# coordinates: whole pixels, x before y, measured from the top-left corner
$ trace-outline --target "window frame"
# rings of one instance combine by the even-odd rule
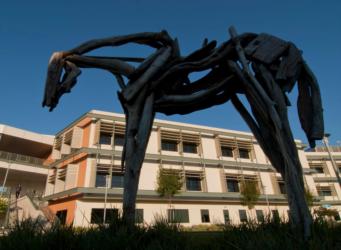
[[[174,152],[178,152],[179,148],[178,141],[174,140],[165,139],[161,139],[161,150],[164,151]],[[174,147],[174,148],[171,146],[169,145],[173,145]]]
[[[234,148],[232,147],[226,146],[222,146],[220,147],[221,151],[221,156],[225,157],[229,157],[233,158],[234,156]],[[226,152],[231,152],[227,154],[225,154],[223,153]]]
[[[232,222],[231,221],[229,211],[228,209],[224,209],[223,212],[224,220],[224,224],[228,224]]]
[[[99,144],[104,145],[111,145],[112,141],[111,142],[112,138],[112,134],[107,132],[100,131],[98,140]]]
[[[114,133],[114,146],[124,146],[125,138],[124,134]]]
[[[238,150],[239,154],[239,158],[244,159],[251,159],[251,150],[249,149],[243,148],[239,148]],[[242,152],[244,153],[241,153]]]
[[[240,193],[239,179],[238,181],[237,176],[236,178],[226,177],[225,180],[226,188],[227,192],[232,193]],[[233,184],[232,183],[233,191],[232,191],[228,188],[231,186],[228,184],[232,182]],[[236,190],[238,191],[235,191]]]
[[[187,209],[167,209],[167,217],[169,222],[184,223],[189,223],[189,210]],[[185,214],[180,214],[183,213]]]
[[[197,144],[193,142],[184,142],[186,141],[182,142],[182,150],[184,153],[197,154],[198,154],[198,144]],[[195,150],[186,150],[188,149],[191,148]]]
[[[201,218],[201,222],[204,223],[210,223],[210,219],[209,210],[207,209],[202,209],[200,210]]]
[[[247,214],[245,209],[239,209],[239,218],[241,223],[247,223],[248,221],[248,219]]]
[[[264,223],[265,221],[264,211],[262,210],[258,210],[260,209],[256,210],[256,214],[257,222],[260,223]]]
[[[185,180],[186,190],[189,191],[194,191],[199,192],[203,190],[202,187],[202,178],[198,176],[199,177],[195,176],[186,176],[185,174]],[[188,180],[198,180],[199,186],[194,185],[194,186],[192,185],[188,185]],[[201,189],[192,189],[189,187],[193,187],[195,186],[195,188],[198,187]]]
[[[90,220],[90,224],[103,224],[104,210],[104,208],[93,208],[91,209]],[[117,208],[107,208],[106,211],[106,219],[105,223],[108,223],[113,220],[119,217],[119,212]],[[96,211],[98,214],[95,216]]]

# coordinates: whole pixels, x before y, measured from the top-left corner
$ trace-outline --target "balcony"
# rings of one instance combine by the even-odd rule
[[[43,162],[44,160],[39,158],[13,153],[10,152],[0,151],[0,160],[6,161],[9,162],[14,162],[18,163],[27,164],[35,166],[42,167],[43,166]]]

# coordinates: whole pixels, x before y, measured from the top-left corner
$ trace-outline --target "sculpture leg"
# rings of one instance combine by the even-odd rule
[[[245,89],[245,95],[250,104],[253,116],[252,116],[235,95],[231,99],[235,107],[247,123],[261,146],[264,152],[270,160],[272,164],[282,176],[286,184],[289,206],[291,214],[291,221],[293,226],[302,228],[306,238],[310,237],[310,227],[312,223],[312,218],[309,209],[305,200],[303,179],[302,174],[302,168],[299,159],[296,146],[291,132],[287,115],[287,108],[284,93],[274,81],[270,73],[264,67],[260,66],[257,72],[257,78],[260,77],[264,85],[259,87],[264,88],[262,94],[253,85],[248,83],[241,71],[234,63],[229,66],[231,66],[240,80]],[[262,95],[266,94],[266,98],[272,102],[268,103]]]
[[[153,94],[149,95],[146,99],[142,93],[133,104],[121,103],[124,105],[126,116],[126,139],[125,152],[122,159],[125,166],[124,184],[123,203],[123,219],[129,227],[133,227],[135,220],[135,206],[139,182],[140,172],[144,158],[147,145],[152,127],[155,114],[153,110],[154,97]]]

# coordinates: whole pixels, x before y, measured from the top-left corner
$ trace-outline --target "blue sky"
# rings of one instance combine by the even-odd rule
[[[220,42],[229,39],[228,27],[233,24],[239,33],[246,32],[266,32],[293,42],[303,51],[303,55],[319,80],[323,101],[326,132],[331,133],[331,142],[341,141],[340,117],[341,91],[339,56],[341,56],[341,1],[213,1],[151,1],[63,1],[29,1],[5,0],[0,2],[0,123],[47,134],[54,134],[78,117],[91,109],[96,109],[123,113],[116,96],[117,84],[110,74],[99,70],[83,70],[77,85],[70,94],[63,96],[61,102],[52,113],[41,107],[48,60],[52,52],[71,49],[80,43],[89,39],[147,31],[168,30],[171,36],[179,39],[182,54],[184,55],[200,47],[204,38]],[[158,115],[158,118],[245,131],[250,131],[229,102],[221,106],[198,112],[185,116],[169,116]],[[297,93],[295,89],[290,95],[293,106],[289,108],[291,124],[295,138],[307,141],[298,121],[296,106]],[[133,56],[146,56],[150,51],[137,46],[99,51],[104,55]]]

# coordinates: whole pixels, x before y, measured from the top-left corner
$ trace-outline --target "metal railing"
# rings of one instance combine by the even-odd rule
[[[14,162],[27,163],[29,164],[42,166],[44,160],[39,158],[25,155],[14,153],[3,151],[0,150],[0,160],[2,160]]]

